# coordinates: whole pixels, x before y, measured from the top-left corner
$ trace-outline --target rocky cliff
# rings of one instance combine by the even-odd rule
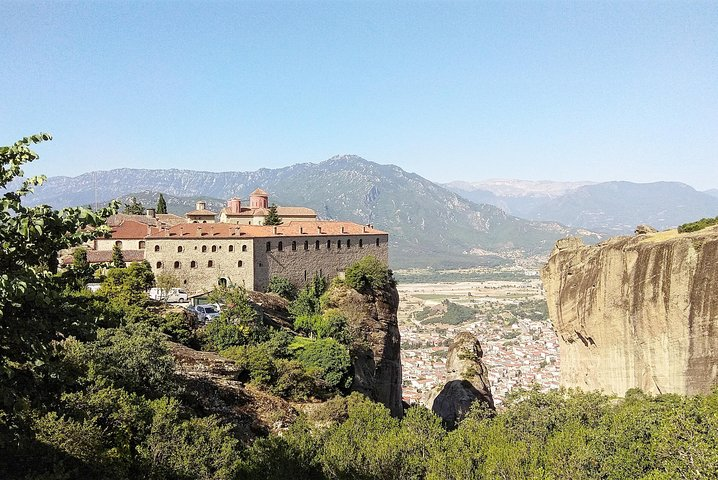
[[[441,418],[449,428],[453,428],[468,412],[472,404],[477,401],[481,401],[490,408],[495,408],[488,378],[488,371],[482,361],[483,351],[477,338],[469,332],[461,332],[454,339],[449,348],[446,366],[446,375],[443,384],[429,392],[423,403]]]
[[[689,234],[678,234],[675,230],[616,238],[595,246],[584,246],[579,239],[566,239],[558,242],[541,274],[548,301],[549,313],[559,337],[561,360],[561,381],[563,385],[588,390],[599,389],[622,396],[628,388],[638,387],[648,392],[694,394],[708,391],[718,383],[718,228],[714,227]]]
[[[399,295],[394,285],[389,285],[381,289],[359,292],[343,285],[335,285],[328,292],[328,305],[341,309],[347,317],[349,330],[352,337],[351,354],[354,373],[352,389],[364,394],[373,400],[382,403],[389,408],[393,416],[401,416],[403,412],[402,401],[402,375],[400,355],[400,334],[398,326],[397,313],[399,302]]]

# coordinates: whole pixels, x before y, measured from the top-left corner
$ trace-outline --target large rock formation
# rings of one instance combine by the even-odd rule
[[[402,376],[400,354],[400,334],[398,326],[397,313],[399,302],[399,295],[393,284],[381,289],[371,290],[362,293],[342,285],[332,287],[328,293],[328,305],[339,308],[347,316],[349,329],[352,336],[351,354],[354,373],[352,389],[366,395],[370,398],[387,406],[395,417],[403,414],[402,401]]]
[[[424,400],[424,404],[435,412],[444,422],[447,427],[452,428],[465,416],[474,402],[481,401],[490,408],[495,408],[488,378],[488,371],[482,361],[483,351],[478,340],[470,332],[461,332],[455,338],[449,348],[444,383],[431,391]]]
[[[579,239],[566,239],[558,242],[541,274],[548,301],[549,313],[559,337],[561,360],[561,383],[566,386],[623,395],[627,389],[638,387],[647,392],[693,394],[707,392],[718,383],[718,227],[680,235],[674,230],[613,239],[595,246],[585,246]]]

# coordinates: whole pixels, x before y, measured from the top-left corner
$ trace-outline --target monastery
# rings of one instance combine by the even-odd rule
[[[148,261],[155,274],[170,272],[178,278],[180,285],[191,293],[207,291],[218,285],[240,285],[252,290],[264,291],[273,275],[288,278],[296,287],[303,287],[317,274],[329,279],[342,275],[346,267],[367,255],[372,255],[388,264],[388,234],[369,225],[362,225],[347,221],[318,221],[314,210],[303,207],[276,207],[283,224],[276,226],[262,225],[269,211],[268,194],[258,188],[250,195],[248,207],[243,207],[240,198],[231,198],[220,212],[218,222],[216,213],[206,209],[205,201],[198,201],[195,210],[188,212],[184,217],[168,214],[155,214],[154,209],[148,209],[146,215],[117,214],[107,219],[112,230],[111,237],[94,240],[88,251],[88,259],[91,263],[110,262],[114,245],[121,247],[125,261]]]

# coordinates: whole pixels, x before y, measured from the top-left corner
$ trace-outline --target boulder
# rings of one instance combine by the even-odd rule
[[[491,393],[487,367],[482,362],[483,351],[477,338],[469,332],[461,332],[455,338],[450,346],[447,358],[446,373],[443,384],[429,392],[424,401],[425,405],[437,414],[448,428],[454,428],[468,412],[474,402],[479,401],[494,410],[494,401]]]
[[[643,224],[637,226],[635,230],[635,234],[638,235],[656,233],[657,229],[649,225]]]

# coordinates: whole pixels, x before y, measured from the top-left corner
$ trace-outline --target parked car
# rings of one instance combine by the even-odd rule
[[[166,290],[159,288],[151,288],[149,292],[150,298],[154,300],[163,300],[169,303],[186,302],[188,301],[188,295],[186,291],[182,289],[178,288],[173,288]]]
[[[204,305],[198,305],[194,307],[194,311],[197,313],[198,321],[201,323],[207,323],[221,314],[215,305],[206,304]]]

